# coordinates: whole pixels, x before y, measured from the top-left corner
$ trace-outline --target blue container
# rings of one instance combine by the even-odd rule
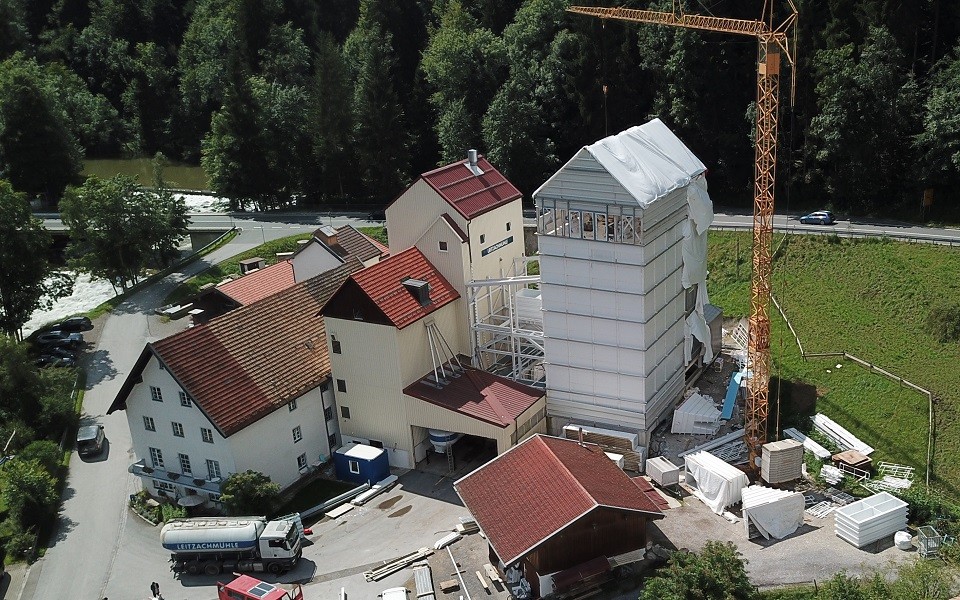
[[[361,484],[366,483],[374,484],[389,476],[389,464],[386,450],[362,444],[354,444],[337,449],[333,456],[337,479]]]

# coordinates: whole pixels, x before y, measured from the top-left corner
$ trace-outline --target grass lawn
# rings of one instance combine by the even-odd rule
[[[364,227],[358,228],[359,231],[381,243],[388,246],[388,240],[387,231],[384,226],[376,226],[374,227]]]
[[[796,329],[807,353],[847,351],[935,393],[935,438],[932,483],[954,499],[960,498],[960,344],[938,342],[925,325],[931,307],[946,301],[960,303],[960,248],[885,241],[842,240],[836,237],[792,236],[780,247],[781,236],[776,236],[773,292]],[[792,336],[773,306],[771,352],[775,363],[771,375],[794,382],[791,395],[815,397],[816,407],[877,449],[873,462],[890,461],[917,467],[917,477],[923,480],[927,445],[927,397],[849,362],[832,358],[803,360]],[[708,259],[710,272],[708,284],[712,302],[722,307],[726,316],[743,316],[749,311],[750,233],[711,232]]]
[[[243,253],[234,256],[208,269],[189,279],[179,286],[165,298],[164,304],[177,304],[186,300],[197,294],[202,286],[208,283],[218,283],[231,275],[240,273],[239,261],[259,256],[263,258],[268,266],[277,263],[276,253],[292,252],[298,249],[300,240],[307,240],[312,237],[312,233],[304,233],[269,241]]]

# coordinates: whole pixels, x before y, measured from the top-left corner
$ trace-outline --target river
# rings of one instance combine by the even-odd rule
[[[84,161],[82,175],[96,175],[103,178],[111,177],[118,174],[130,175],[136,177],[142,185],[151,186],[153,182],[153,167],[151,158],[139,158],[135,159],[89,159]],[[206,190],[211,189],[207,176],[201,167],[182,163],[171,162],[163,169],[163,176],[168,186],[173,189]]]

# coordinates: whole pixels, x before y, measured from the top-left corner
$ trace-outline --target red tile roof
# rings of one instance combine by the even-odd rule
[[[352,256],[344,265],[282,291],[260,301],[231,311],[216,319],[148,345],[122,387],[108,412],[126,407],[126,398],[138,380],[151,354],[156,355],[170,373],[223,435],[232,435],[322,383],[331,373],[323,318],[319,314],[319,309],[353,272],[362,269],[362,264]]]
[[[644,494],[661,510],[669,510],[669,503],[666,498],[662,495],[643,477],[639,476],[632,479],[639,489]]]
[[[502,427],[507,427],[546,394],[543,390],[525,385],[503,377],[470,367],[464,367],[464,372],[458,377],[451,377],[448,384],[439,389],[429,381],[434,376],[432,371],[419,380],[404,389],[405,394],[482,421]]]
[[[263,268],[217,287],[218,291],[242,305],[248,305],[266,297],[293,286],[295,282],[293,267],[291,261],[285,260],[273,265]]]
[[[451,206],[466,218],[470,219],[522,197],[521,193],[495,168],[480,154],[477,163],[484,174],[477,176],[466,166],[466,160],[460,160],[421,175],[425,182],[441,195]]]
[[[413,247],[353,274],[351,278],[377,306],[394,326],[401,329],[461,297],[452,286],[427,259],[418,248]],[[423,307],[404,286],[402,281],[409,278],[426,281],[430,288],[430,303]]]
[[[512,564],[554,535],[598,507],[645,513],[650,518],[662,518],[663,514],[626,474],[615,465],[597,445],[541,435],[535,435],[456,482],[454,486],[466,506],[474,516],[497,554],[505,564]]]

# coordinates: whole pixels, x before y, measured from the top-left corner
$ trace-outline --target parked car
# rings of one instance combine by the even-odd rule
[[[367,216],[367,221],[385,221],[386,217],[385,216],[385,210],[377,210],[370,212]]]
[[[98,454],[102,451],[105,438],[104,429],[102,425],[91,425],[78,428],[76,449],[81,457],[90,456]]]
[[[50,354],[41,354],[34,363],[41,368],[52,367],[73,367],[77,364],[74,358],[58,356]]]
[[[68,332],[72,332],[87,331],[93,328],[91,320],[85,316],[77,316],[75,317],[71,317],[59,323],[56,327],[57,330]]]
[[[75,351],[66,347],[50,346],[43,349],[43,354],[51,356],[73,360],[76,360],[77,356]]]
[[[59,330],[53,330],[41,333],[35,338],[36,344],[42,347],[52,346],[67,347],[71,347],[76,348],[82,346],[84,339],[82,333],[72,333]]]
[[[799,220],[801,224],[807,224],[828,225],[836,223],[833,213],[829,211],[815,211],[815,212],[802,216]]]

